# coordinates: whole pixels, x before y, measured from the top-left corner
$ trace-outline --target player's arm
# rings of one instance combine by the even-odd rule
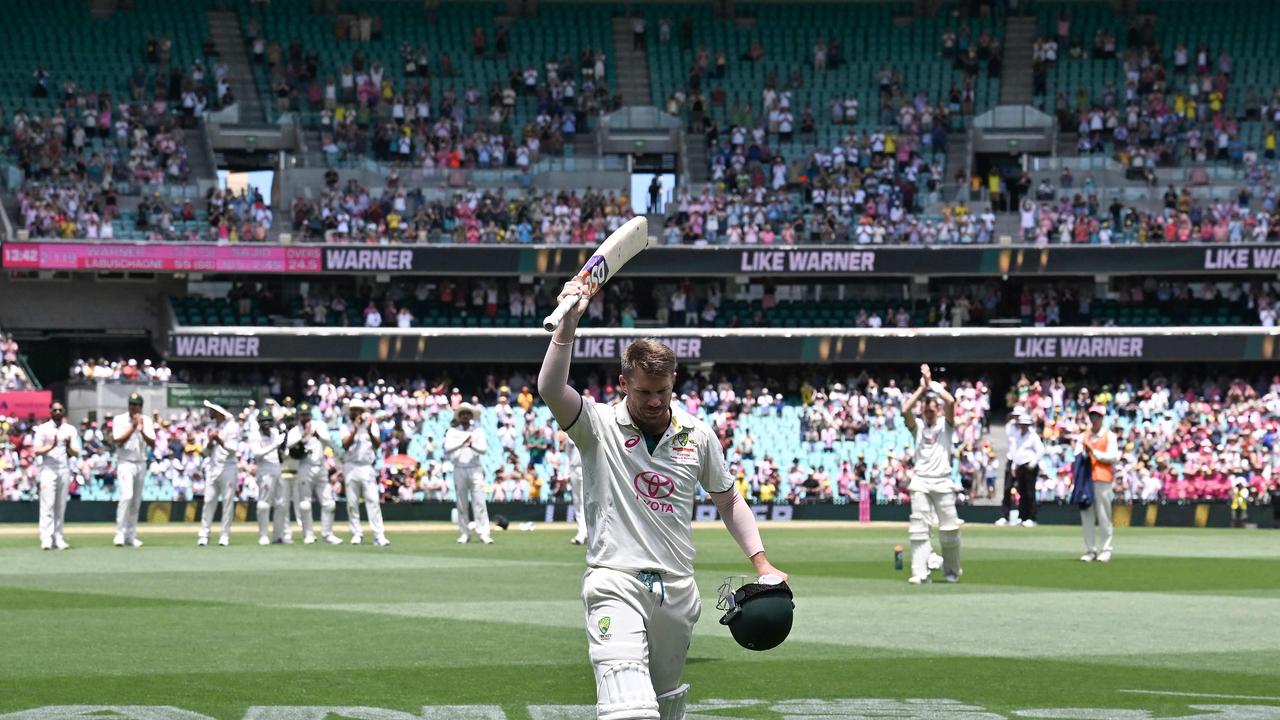
[[[919,401],[923,395],[926,389],[926,385],[921,383],[903,405],[902,410],[903,419],[907,429],[914,435],[916,431],[916,423],[914,407]]]
[[[142,430],[144,442],[148,447],[154,448],[156,440],[153,421],[144,417]]]
[[[556,302],[573,295],[583,295],[576,305],[567,311],[562,321],[553,334],[538,377],[537,386],[540,397],[550,410],[561,428],[567,430],[574,425],[584,406],[584,400],[581,394],[568,385],[568,376],[572,355],[572,346],[578,322],[590,303],[590,298],[585,296],[578,279],[574,278],[565,283]]]
[[[64,441],[66,452],[69,458],[79,457],[80,453],[80,445],[78,435],[72,434],[67,437]]]
[[[344,450],[349,450],[355,439],[359,428],[353,428],[349,434],[344,430],[342,437],[341,445]]]
[[[34,441],[33,453],[41,456],[46,455],[54,449],[57,445],[56,434],[49,440],[47,444],[42,444],[45,440],[40,432],[34,433]]]
[[[443,449],[446,456],[451,457],[461,449],[465,444],[467,436],[457,431],[456,429],[451,428],[446,432],[443,444]]]
[[[476,424],[473,432],[471,436],[471,442],[470,446],[473,451],[479,454],[483,454],[487,452],[487,436],[483,430]]]
[[[1106,450],[1098,450],[1097,448],[1090,446],[1090,451],[1094,459],[1102,463],[1110,465],[1115,463],[1119,458],[1121,454],[1118,439],[1113,442],[1108,442]],[[1100,437],[1105,437],[1106,430]]]
[[[371,420],[370,421],[367,431],[371,439],[372,446],[375,450],[380,448],[381,444],[380,434],[377,430],[377,424]]]
[[[122,432],[120,424],[116,424],[113,428],[113,437],[116,444],[118,445],[128,440],[136,429],[136,424],[132,423],[132,418],[130,418],[131,421],[128,429]]]

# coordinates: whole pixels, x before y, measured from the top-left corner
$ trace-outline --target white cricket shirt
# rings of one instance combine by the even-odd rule
[[[909,485],[910,491],[947,491],[954,490],[954,484],[951,479],[952,437],[951,427],[947,424],[945,416],[940,413],[933,425],[927,425],[922,417],[917,417],[915,439],[913,476]]]
[[[672,403],[672,421],[651,455],[637,425],[633,423],[624,402],[606,406],[584,397],[579,415],[565,430],[582,455],[585,512],[589,530],[588,565],[630,572],[653,571],[680,577],[692,575],[695,551],[691,539],[691,525],[696,482],[709,492],[725,492],[732,488],[719,441],[709,426]]]
[[[54,444],[53,449],[43,456],[41,462],[42,468],[61,474],[66,474],[69,470],[67,450],[64,443],[67,439],[71,440],[71,447],[78,450],[80,445],[78,432],[75,427],[65,422],[55,425],[52,419],[37,426],[34,431],[34,445],[39,446]]]
[[[154,437],[154,430],[151,419],[145,415],[141,415],[141,426],[123,444],[119,444],[119,440],[128,430],[132,423],[129,413],[121,413],[112,419],[113,436],[118,445],[116,455],[117,462],[123,462],[138,463],[145,462],[147,450],[143,435]]]

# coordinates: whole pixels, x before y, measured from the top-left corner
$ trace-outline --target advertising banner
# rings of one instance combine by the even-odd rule
[[[814,364],[860,362],[886,363],[951,362],[985,363],[1098,362],[1239,362],[1280,360],[1280,330],[1260,328],[1244,332],[1140,332],[1087,335],[1066,333],[1016,332],[981,334],[900,331],[892,333],[835,335],[795,330],[770,335],[652,333],[673,349],[680,362],[757,363],[805,363]],[[264,329],[255,331],[197,333],[186,331],[170,335],[168,358],[178,360],[382,362],[482,362],[541,363],[548,341],[545,332],[518,334],[383,333],[319,334]],[[574,362],[617,363],[633,336],[590,334],[574,339]]]
[[[199,385],[170,383],[165,386],[166,392],[167,406],[173,408],[188,408],[201,407],[205,399],[226,407],[245,407],[251,399],[256,402],[260,400],[259,388],[248,386]]]
[[[34,390],[32,391],[14,391],[0,392],[0,416],[13,417],[25,419],[32,415],[41,420],[49,419],[49,407],[53,400],[51,390]]]
[[[30,242],[4,244],[3,249],[3,266],[8,269],[111,271],[164,272],[245,272],[270,273],[319,272],[321,268],[320,248],[272,245],[154,244]]]
[[[1187,245],[1162,243],[1149,245],[1103,246],[980,246],[910,247],[899,246],[691,247],[656,246],[628,262],[626,274],[640,276],[783,276],[799,280],[805,277],[892,276],[980,276],[1201,274],[1273,274],[1280,271],[1280,245]],[[15,269],[181,272],[282,273],[457,275],[525,275],[566,277],[578,271],[594,251],[594,246],[563,247],[471,245],[246,245],[25,242],[3,245],[3,268]]]

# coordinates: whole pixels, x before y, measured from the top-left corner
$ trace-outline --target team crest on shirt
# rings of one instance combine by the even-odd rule
[[[607,640],[611,638],[608,632],[611,625],[611,617],[605,616],[598,619],[597,626],[600,632],[600,640]]]

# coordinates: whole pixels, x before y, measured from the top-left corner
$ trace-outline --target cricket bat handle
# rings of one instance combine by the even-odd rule
[[[574,295],[563,298],[554,311],[543,320],[543,326],[545,331],[552,332],[559,326],[567,312],[575,306],[581,299],[581,295]]]

